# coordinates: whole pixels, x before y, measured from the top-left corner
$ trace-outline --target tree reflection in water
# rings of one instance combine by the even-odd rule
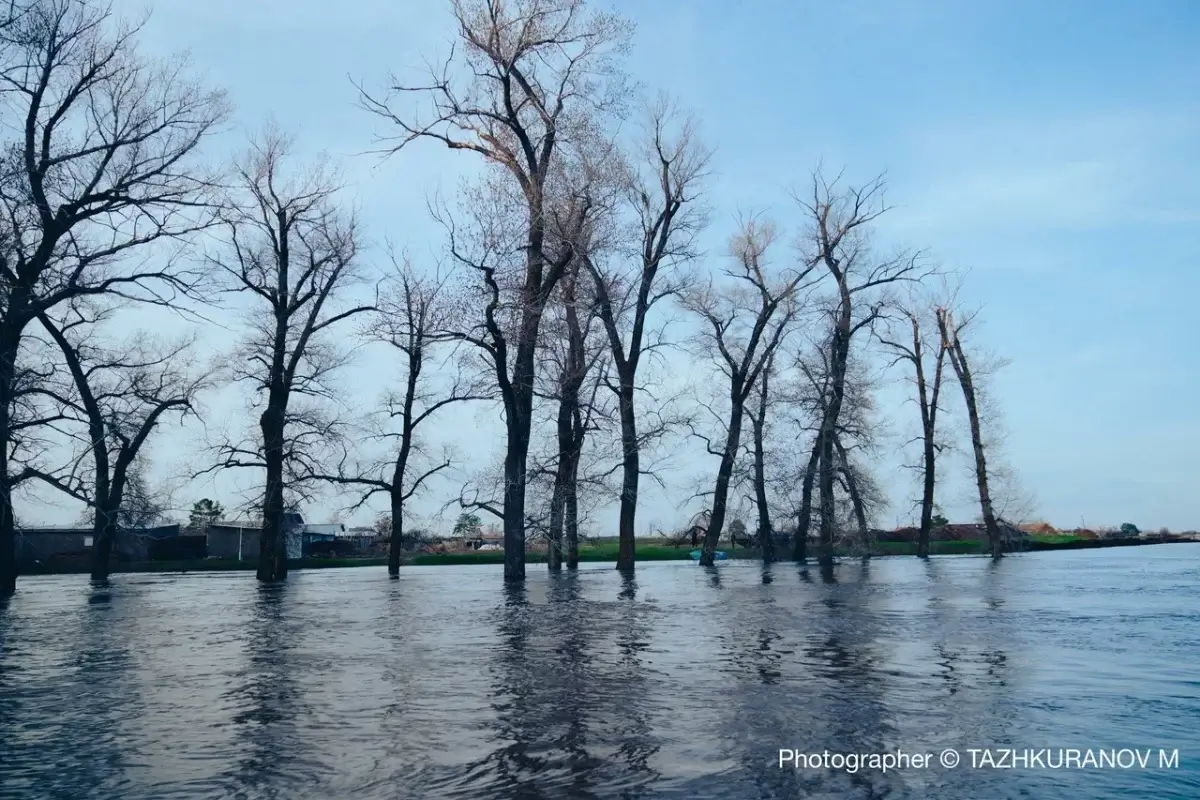
[[[303,632],[294,609],[296,588],[287,583],[257,584],[253,612],[243,632],[246,667],[236,674],[239,682],[222,697],[230,709],[237,756],[232,767],[222,775],[222,780],[234,797],[288,797],[300,792],[324,771],[308,751],[315,743],[304,734],[313,724],[313,709],[307,704],[300,684],[306,676],[297,673],[296,649]]]
[[[469,766],[466,784],[455,796],[492,796],[534,798],[627,796],[658,778],[650,763],[658,748],[646,696],[641,654],[649,645],[649,628],[637,599],[636,580],[624,575],[616,602],[589,600],[585,595],[586,572],[567,571],[548,575],[544,602],[535,602],[525,586],[506,587],[498,619],[499,638],[492,665],[495,719],[494,748]]]

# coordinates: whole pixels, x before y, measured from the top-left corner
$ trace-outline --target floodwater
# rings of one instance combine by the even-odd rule
[[[842,562],[831,577],[785,562],[765,573],[758,564],[725,561],[711,571],[690,563],[646,563],[630,581],[605,564],[554,577],[535,565],[523,590],[504,590],[498,566],[407,568],[396,582],[375,568],[298,572],[282,587],[260,588],[251,574],[117,575],[110,587],[93,589],[81,575],[21,579],[17,595],[0,608],[0,796],[18,798],[634,798],[1200,798],[1200,543],[1126,549],[1024,554],[994,564],[982,558],[897,558]],[[1076,749],[1152,750],[1146,767],[1085,766],[990,768],[968,751],[985,748],[1005,767],[999,748],[1027,748]],[[889,770],[778,766],[781,747],[810,753],[932,753],[928,766]],[[946,747],[961,755],[953,770],[938,763]]]

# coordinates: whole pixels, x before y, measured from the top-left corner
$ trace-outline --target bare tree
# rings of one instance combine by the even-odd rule
[[[723,443],[716,447],[708,437],[703,437],[709,453],[720,458],[712,502],[712,514],[706,535],[700,564],[712,566],[716,545],[724,524],[730,483],[739,449],[745,405],[772,356],[788,332],[800,306],[798,297],[802,281],[817,267],[811,261],[778,276],[772,275],[768,263],[768,252],[777,239],[775,225],[752,220],[745,223],[729,245],[738,267],[726,272],[735,282],[719,291],[711,284],[684,295],[684,306],[704,320],[708,340],[715,352],[718,368],[728,381],[729,406]]]
[[[379,492],[389,498],[389,575],[398,576],[404,537],[406,504],[425,486],[427,480],[451,466],[449,453],[432,459],[419,435],[443,408],[459,402],[489,399],[489,395],[479,381],[467,377],[460,363],[448,382],[440,384],[430,379],[429,368],[437,365],[438,352],[456,340],[457,317],[463,312],[445,274],[420,274],[407,259],[393,262],[394,270],[382,286],[378,314],[363,331],[368,339],[387,343],[402,360],[402,388],[384,399],[389,426],[372,437],[395,442],[395,452],[387,459],[371,463],[352,453],[343,445],[338,467],[335,473],[317,472],[314,478],[363,489],[358,507]],[[449,351],[443,365],[456,355]],[[360,449],[363,442],[354,442],[353,449]]]
[[[329,438],[338,426],[323,411],[335,399],[328,381],[347,359],[332,335],[336,325],[375,307],[342,302],[347,289],[360,279],[358,231],[355,219],[339,210],[336,203],[337,188],[328,168],[322,165],[293,181],[286,178],[287,138],[269,128],[236,167],[240,193],[229,198],[225,218],[228,237],[226,252],[212,259],[229,275],[233,290],[250,294],[258,310],[250,318],[250,333],[233,368],[233,379],[251,384],[262,407],[257,438],[223,444],[216,468],[247,467],[266,470],[262,507],[262,530],[257,575],[262,582],[286,579],[287,560],[283,533],[287,479],[307,478],[320,470],[306,458],[306,451]]]
[[[937,439],[937,420],[947,346],[947,339],[939,334],[932,341],[925,320],[928,309],[922,304],[915,303],[902,310],[904,321],[911,330],[908,340],[901,338],[901,331],[880,333],[880,340],[895,356],[893,364],[904,361],[911,367],[921,424],[922,460],[921,464],[922,486],[920,524],[917,555],[922,558],[928,558],[935,500],[937,457],[941,449]],[[933,352],[932,364],[928,363],[931,348]]]
[[[227,106],[221,94],[204,91],[188,78],[183,63],[146,61],[136,53],[136,27],[113,22],[107,6],[85,0],[43,0],[19,5],[22,11],[0,28],[0,113],[11,136],[0,157],[0,456],[0,596],[14,591],[16,573],[11,496],[14,480],[9,463],[19,353],[25,331],[38,316],[76,297],[110,293],[167,305],[176,293],[189,290],[196,279],[168,258],[151,266],[129,257],[147,245],[177,240],[210,222],[202,209],[212,180],[195,158],[197,148],[226,115]]]
[[[828,567],[833,562],[834,520],[834,486],[837,469],[835,462],[835,433],[844,398],[846,373],[853,338],[860,331],[873,325],[886,307],[886,298],[880,296],[880,291],[897,282],[918,279],[918,257],[907,252],[884,258],[875,257],[870,249],[869,225],[888,209],[883,199],[884,185],[882,178],[877,178],[860,187],[840,187],[840,176],[830,183],[818,171],[813,178],[811,199],[798,201],[811,223],[810,238],[817,259],[827,270],[835,285],[832,313],[832,334],[829,341],[829,392],[819,433],[817,482],[821,509],[820,547],[819,560]]]
[[[796,382],[781,391],[781,399],[792,408],[793,429],[812,435],[812,447],[802,452],[806,462],[794,465],[787,477],[788,488],[799,485],[800,499],[792,508],[796,516],[797,529],[793,544],[793,560],[804,561],[807,557],[807,542],[812,516],[812,496],[819,472],[823,431],[833,386],[832,353],[829,345],[834,332],[830,331],[824,336],[799,349],[795,356]],[[846,441],[852,449],[873,452],[877,426],[871,418],[874,409],[873,386],[864,362],[851,350],[844,368],[842,406],[833,430],[833,447],[835,454],[835,482],[849,494],[860,484],[870,481],[867,476],[846,478],[845,472],[853,470],[857,476],[865,471],[848,462]],[[824,313],[828,318],[830,309],[825,309]]]
[[[514,335],[503,330],[496,314],[502,301],[496,263],[456,256],[477,270],[488,292],[484,329],[474,340],[492,360],[505,412],[507,435],[504,498],[505,581],[522,581],[525,575],[524,536],[526,466],[532,418],[535,354],[542,315],[552,292],[574,255],[574,237],[547,237],[549,201],[556,193],[549,186],[563,148],[583,136],[618,105],[623,95],[614,56],[626,49],[632,28],[617,15],[587,12],[583,0],[451,0],[463,49],[460,59],[453,52],[428,85],[410,86],[394,80],[390,95],[378,100],[361,90],[362,105],[399,128],[401,134],[389,144],[392,152],[418,139],[432,139],[452,149],[472,151],[507,174],[521,196],[522,265]],[[572,220],[564,229],[582,229],[592,208],[586,191],[571,205]],[[399,96],[416,94],[432,101],[431,115],[394,108]],[[465,82],[454,80],[453,67],[469,73]]]
[[[981,427],[981,417],[975,382],[967,354],[962,342],[962,333],[975,318],[977,314],[970,314],[957,318],[952,308],[941,305],[935,311],[939,331],[959,385],[962,391],[967,412],[974,459],[974,469],[982,517],[993,558],[1001,558],[1004,551],[1004,539],[998,524],[989,487],[987,459]]]
[[[67,477],[39,474],[44,481],[86,504],[92,510],[93,542],[91,580],[107,581],[115,538],[122,521],[132,481],[138,481],[137,460],[152,433],[168,414],[182,417],[194,410],[197,395],[210,384],[211,373],[188,368],[194,357],[194,337],[158,346],[148,334],[141,332],[120,347],[107,351],[95,345],[97,323],[103,320],[105,312],[93,313],[82,304],[74,303],[58,321],[43,312],[38,319],[59,348],[73,379],[85,433],[79,437],[83,453],[90,456],[91,468]],[[135,494],[142,487],[133,486]]]
[[[586,259],[594,282],[598,311],[608,337],[616,379],[612,384],[619,401],[623,471],[619,525],[619,546],[617,569],[633,570],[635,559],[635,525],[642,452],[635,401],[639,368],[643,357],[663,345],[662,333],[648,328],[650,314],[659,301],[678,294],[687,280],[680,268],[696,256],[695,239],[707,221],[698,199],[711,154],[698,138],[693,120],[681,116],[664,96],[649,111],[649,123],[638,166],[630,170],[622,195],[634,221],[637,248],[617,248],[614,269],[607,269],[601,258]]]

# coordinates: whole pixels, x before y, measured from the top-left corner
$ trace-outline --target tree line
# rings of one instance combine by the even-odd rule
[[[990,366],[972,346],[976,315],[957,302],[956,277],[934,267],[922,251],[885,251],[875,225],[888,209],[882,177],[859,184],[817,168],[792,200],[790,236],[766,213],[737,220],[724,253],[705,253],[699,242],[712,228],[712,155],[695,119],[663,93],[648,101],[624,69],[633,31],[629,21],[576,0],[448,0],[457,40],[425,77],[363,80],[351,86],[364,115],[384,126],[376,145],[382,157],[417,147],[445,147],[480,166],[456,201],[430,204],[447,242],[445,264],[417,264],[402,252],[370,252],[334,164],[297,162],[289,133],[268,124],[230,164],[213,166],[206,153],[233,113],[226,96],[197,82],[183,60],[158,62],[138,52],[137,30],[97,0],[13,0],[0,18],[0,79],[6,135],[0,185],[0,594],[13,592],[16,580],[14,495],[40,483],[87,506],[94,530],[93,579],[106,578],[116,533],[146,490],[141,468],[145,446],[167,420],[206,416],[201,400],[212,389],[236,382],[255,400],[253,424],[221,430],[200,473],[240,468],[261,475],[259,580],[285,579],[284,516],[289,504],[319,486],[334,486],[358,505],[383,494],[390,514],[390,574],[398,574],[410,501],[458,459],[427,436],[442,409],[468,401],[498,403],[504,422],[503,460],[464,482],[456,504],[502,521],[506,581],[523,580],[528,537],[548,539],[551,570],[577,566],[582,523],[597,505],[618,501],[619,570],[634,569],[638,495],[684,436],[702,441],[719,466],[703,496],[710,513],[701,562],[711,565],[732,503],[751,498],[764,560],[775,560],[775,519],[794,520],[791,558],[807,559],[808,532],[815,529],[819,561],[830,563],[838,534],[853,530],[866,543],[871,516],[886,502],[870,467],[878,426],[875,389],[883,372],[911,381],[920,423],[920,555],[927,555],[936,506],[937,464],[948,442],[938,420],[953,382],[966,410],[981,513],[994,556],[1003,553],[1003,538],[989,488],[986,406],[977,387]],[[206,362],[194,335],[112,337],[113,319],[132,320],[147,305],[199,321],[216,306],[245,312],[237,351]],[[393,353],[398,384],[369,412],[349,417],[338,405],[336,377],[361,342],[379,343]],[[680,358],[702,382],[671,383]]]

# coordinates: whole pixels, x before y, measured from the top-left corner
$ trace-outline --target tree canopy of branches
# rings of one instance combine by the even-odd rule
[[[12,488],[22,478],[12,462],[13,413],[22,368],[18,362],[26,329],[38,317],[75,298],[113,293],[159,304],[192,287],[196,279],[170,258],[151,265],[133,257],[148,246],[174,241],[210,223],[203,210],[212,179],[195,157],[197,148],[224,118],[228,110],[222,94],[204,90],[191,79],[180,61],[157,63],[141,58],[136,49],[137,28],[112,19],[108,7],[89,0],[41,0],[15,5],[18,9],[0,29],[0,89],[4,130],[12,132],[0,157],[0,595],[14,592],[16,572]]]
[[[618,398],[621,427],[622,463],[622,487],[620,496],[618,570],[634,569],[635,526],[643,440],[639,433],[635,397],[638,390],[638,376],[643,357],[663,345],[661,334],[648,327],[651,313],[661,300],[677,295],[687,282],[683,267],[697,255],[695,240],[707,220],[698,198],[711,155],[696,134],[694,121],[681,115],[665,97],[648,110],[649,124],[637,158],[623,180],[620,195],[632,219],[630,244],[617,244],[611,265],[591,256],[585,260],[594,281],[598,313],[608,338],[616,380],[611,385]]]
[[[401,360],[402,389],[387,395],[384,402],[387,421],[382,429],[372,433],[369,438],[396,443],[389,458],[373,461],[350,453],[344,442],[335,473],[318,473],[313,477],[362,490],[356,508],[378,493],[386,494],[389,501],[389,575],[398,576],[404,538],[405,504],[417,494],[431,477],[451,467],[450,453],[432,459],[418,435],[440,410],[454,403],[490,398],[485,386],[467,376],[460,362],[448,382],[431,381],[430,369],[449,366],[450,358],[437,362],[438,351],[455,341],[456,321],[463,311],[445,275],[420,273],[408,259],[393,261],[393,269],[381,286],[378,314],[372,316],[362,333],[367,339],[386,343]],[[362,443],[356,442],[353,449],[360,450]]]
[[[894,355],[893,365],[903,361],[912,372],[911,380],[915,390],[921,426],[922,459],[921,464],[922,487],[917,556],[928,558],[935,503],[937,457],[940,449],[937,438],[937,423],[948,341],[940,332],[940,327],[935,316],[930,319],[932,308],[915,295],[913,299],[902,311],[902,319],[895,332],[882,332],[879,339]],[[908,328],[906,337],[903,328]]]
[[[842,185],[840,176],[829,182],[818,171],[813,177],[811,198],[798,201],[810,224],[809,236],[815,258],[827,271],[835,286],[829,316],[832,324],[828,347],[829,388],[817,444],[818,465],[817,478],[821,516],[819,559],[825,566],[832,564],[835,527],[834,482],[837,473],[835,435],[845,393],[846,372],[853,338],[858,332],[875,324],[888,304],[883,291],[894,283],[918,279],[919,256],[903,252],[890,257],[879,257],[871,249],[870,224],[888,210],[883,196],[885,184],[880,177],[860,187]],[[798,541],[807,536],[806,531],[797,531]]]
[[[346,293],[360,277],[357,221],[337,207],[337,185],[324,164],[289,181],[286,168],[289,141],[270,127],[237,166],[238,192],[229,198],[223,215],[228,237],[225,251],[212,259],[225,271],[234,290],[251,296],[254,306],[249,319],[249,333],[232,370],[234,379],[251,385],[261,405],[258,435],[247,441],[227,441],[220,446],[219,468],[248,467],[265,470],[258,578],[264,582],[286,579],[287,561],[284,537],[285,490],[321,471],[307,454],[336,434],[339,420],[327,409],[336,403],[331,380],[348,356],[332,335],[341,323],[375,306],[343,302]]]
[[[802,453],[793,455],[791,462],[777,466],[785,477],[785,497],[791,495],[794,488],[799,487],[798,501],[793,495],[787,505],[796,516],[797,531],[793,543],[793,559],[805,561],[812,513],[812,496],[819,470],[822,431],[832,390],[831,349],[829,345],[833,332],[827,325],[819,325],[814,332],[815,336],[797,348],[794,358],[794,382],[780,391],[780,400],[789,407],[791,428],[812,436],[812,446]],[[849,461],[848,453],[853,450],[869,451],[873,448],[875,427],[869,415],[873,408],[872,387],[863,359],[855,351],[851,351],[846,362],[843,383],[842,407],[834,427],[835,483],[849,492],[852,487],[860,497],[859,486],[871,483],[865,469]],[[829,318],[827,307],[818,318],[822,323]]]
[[[704,436],[709,453],[720,458],[712,502],[712,510],[700,563],[711,567],[724,522],[731,478],[739,451],[745,406],[773,355],[790,329],[800,308],[800,296],[804,281],[817,267],[812,261],[778,272],[770,266],[769,251],[778,238],[774,224],[751,219],[732,239],[730,249],[737,266],[725,272],[730,280],[717,287],[711,283],[686,294],[683,305],[701,319],[717,366],[728,382],[728,416],[713,415],[725,421],[725,434],[719,447]]]
[[[430,139],[455,150],[474,152],[505,174],[521,199],[520,230],[522,261],[517,278],[516,325],[509,331],[501,323],[503,268],[491,258],[455,252],[457,259],[476,269],[488,296],[481,330],[468,338],[490,356],[505,413],[506,439],[504,500],[505,580],[522,581],[526,572],[524,538],[526,470],[532,420],[535,356],[542,314],[555,287],[575,255],[576,234],[585,228],[593,207],[586,181],[555,189],[553,180],[566,174],[559,163],[571,147],[579,148],[618,106],[623,96],[617,58],[629,44],[630,26],[619,16],[588,11],[583,0],[452,0],[461,45],[426,84],[412,85],[393,79],[390,93],[380,99],[362,91],[362,105],[394,125],[400,133],[387,144],[393,152],[419,139]],[[431,100],[432,112],[396,108],[402,97]],[[548,236],[550,214],[565,213],[565,222],[556,226],[567,235]],[[566,195],[570,202],[553,201]]]
[[[198,393],[208,385],[210,374],[188,368],[194,357],[192,337],[159,346],[144,332],[108,352],[95,345],[97,318],[76,303],[60,322],[45,313],[38,315],[42,325],[59,347],[74,382],[77,400],[73,404],[81,419],[83,431],[75,437],[82,446],[81,457],[90,456],[91,468],[66,477],[39,475],[46,482],[87,505],[92,510],[93,538],[92,581],[107,580],[116,533],[130,515],[130,500],[141,503],[143,515],[148,509],[145,488],[137,470],[138,458],[149,437],[166,415],[192,413]]]

